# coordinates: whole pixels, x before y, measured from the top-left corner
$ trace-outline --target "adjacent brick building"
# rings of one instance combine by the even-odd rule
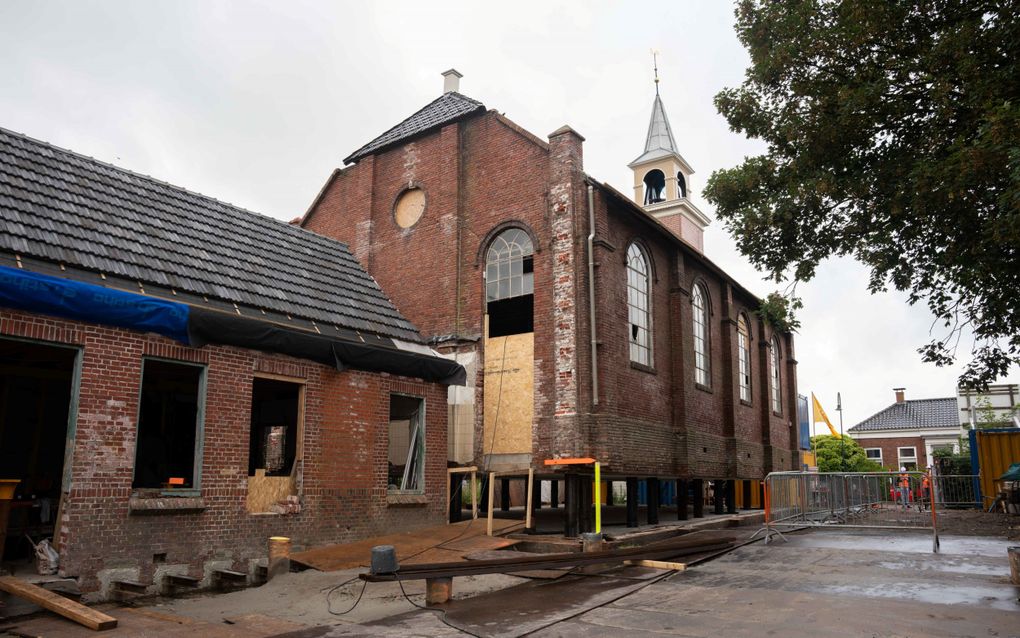
[[[163,573],[172,572],[211,581],[217,568],[254,574],[270,535],[290,536],[296,546],[331,543],[444,521],[446,512],[447,384],[463,383],[464,369],[433,351],[340,242],[0,129],[0,456],[0,478],[19,479],[6,547],[7,561],[26,561],[25,532],[37,540],[52,535],[59,548],[61,575],[76,577],[89,598],[107,597],[116,581],[138,581],[158,590]]]
[[[443,95],[344,159],[348,167],[334,171],[300,222],[303,228],[343,241],[429,342],[468,367],[468,387],[450,391],[451,461],[497,470],[545,472],[544,460],[560,457],[596,457],[605,475],[619,479],[761,479],[768,471],[797,468],[796,364],[792,334],[776,331],[754,314],[760,301],[702,253],[702,233],[708,220],[688,198],[692,168],[680,155],[658,94],[643,155],[634,161],[636,202],[583,172],[583,137],[566,125],[542,140],[495,111],[457,92],[457,72],[450,70]]]

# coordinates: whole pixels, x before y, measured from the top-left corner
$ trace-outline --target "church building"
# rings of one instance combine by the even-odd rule
[[[649,522],[657,520],[659,503],[678,506],[678,516],[700,515],[709,481],[715,481],[716,506],[759,503],[756,482],[770,471],[797,468],[796,375],[793,335],[773,329],[754,312],[761,301],[706,256],[703,237],[710,220],[691,202],[694,169],[681,154],[657,88],[643,152],[628,165],[634,172],[633,198],[584,172],[584,136],[564,125],[543,139],[459,91],[459,72],[445,72],[444,94],[344,158],[345,167],[334,170],[300,222],[301,227],[343,242],[435,350],[454,356],[468,371],[467,387],[449,387],[448,461],[452,465],[477,465],[481,470],[551,480],[554,507],[566,496],[566,533],[590,529],[590,513],[591,465],[548,465],[553,459],[588,458],[600,461],[603,479],[628,483],[628,524],[636,525],[639,487],[643,481]]]

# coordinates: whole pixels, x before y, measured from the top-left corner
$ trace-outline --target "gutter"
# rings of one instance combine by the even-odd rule
[[[594,256],[593,251],[593,245],[595,233],[595,221],[593,191],[593,187],[589,182],[587,189],[590,231],[587,238],[588,267],[589,320],[590,330],[592,401],[595,406],[599,405],[597,354],[597,340],[595,316]]]

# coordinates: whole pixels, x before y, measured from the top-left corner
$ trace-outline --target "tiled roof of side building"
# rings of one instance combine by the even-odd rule
[[[954,427],[958,428],[961,424],[956,398],[937,398],[935,399],[907,400],[895,403],[850,428],[848,432],[857,432],[895,430],[913,430]]]
[[[416,342],[422,341],[414,326],[398,312],[371,276],[358,263],[346,245],[291,225],[0,128],[0,255],[8,253],[184,293],[278,315],[298,317],[322,325]]]
[[[350,164],[399,142],[405,141],[436,128],[450,123],[475,113],[485,111],[485,107],[481,102],[452,91],[444,94],[407,118],[363,146],[342,161],[346,164]]]

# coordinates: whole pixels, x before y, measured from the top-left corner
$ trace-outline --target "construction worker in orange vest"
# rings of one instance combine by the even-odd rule
[[[930,487],[931,486],[930,479],[930,474],[925,474],[922,479],[921,488],[922,507],[925,507],[929,500],[931,496]]]
[[[902,501],[902,509],[909,509],[910,478],[905,466],[901,466],[898,481],[899,490]]]

